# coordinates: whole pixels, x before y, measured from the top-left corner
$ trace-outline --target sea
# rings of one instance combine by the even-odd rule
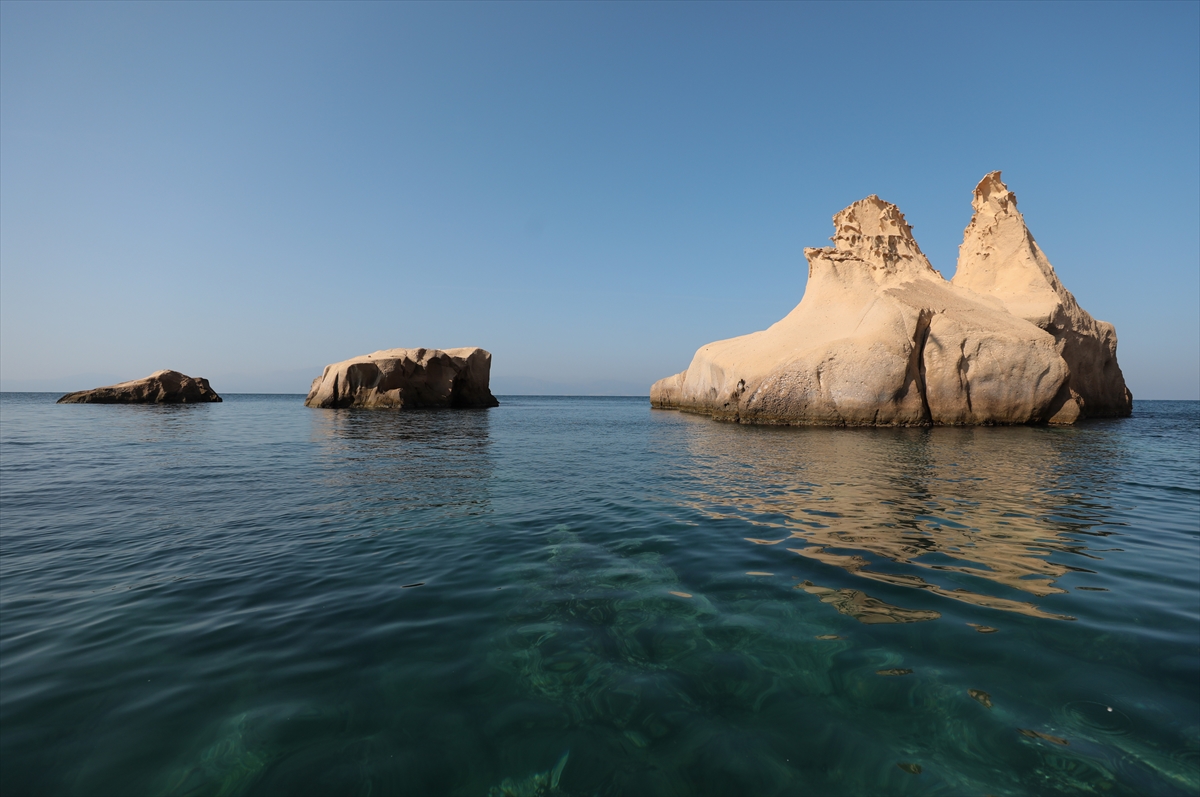
[[[1200,790],[1200,402],[1135,401],[1133,417],[1068,427],[790,428],[740,426],[651,407],[643,398],[504,397],[494,410],[399,411],[306,409],[301,395],[226,395],[224,403],[176,406],[55,405],[56,394],[0,394],[0,794],[41,795],[1196,795]]]

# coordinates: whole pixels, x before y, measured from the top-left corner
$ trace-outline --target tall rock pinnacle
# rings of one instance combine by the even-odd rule
[[[1076,417],[1129,416],[1133,402],[1116,359],[1117,338],[1113,325],[1095,319],[1079,306],[1074,296],[1061,283],[1052,266],[1028,230],[1014,195],[1002,181],[999,170],[986,175],[975,188],[973,201],[974,215],[965,231],[953,284],[1000,302],[1009,312],[1053,334],[1059,351],[1071,371],[1062,402],[1060,421]]]

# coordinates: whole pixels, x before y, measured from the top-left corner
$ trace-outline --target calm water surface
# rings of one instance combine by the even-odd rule
[[[50,394],[0,396],[0,790],[5,794],[450,794],[454,795],[779,794],[1197,794],[1200,778],[1200,403],[1137,402],[1134,418],[1067,428],[884,429],[870,430],[747,428],[649,408],[645,399],[508,398],[495,410],[444,412],[308,410],[297,396],[229,396],[224,404],[176,407],[56,406]]]

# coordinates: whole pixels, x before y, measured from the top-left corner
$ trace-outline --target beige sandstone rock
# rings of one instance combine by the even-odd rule
[[[420,348],[383,350],[327,366],[321,376],[314,380],[304,405],[311,407],[332,408],[357,407],[400,408],[444,407],[465,408],[495,407],[499,403],[489,390],[491,354],[483,349],[474,347],[442,350]]]
[[[160,370],[147,377],[91,390],[70,393],[60,398],[57,403],[185,403],[222,402],[221,397],[211,389],[207,379],[190,377],[172,370]]]
[[[1091,388],[1093,378],[1074,371],[1061,354],[1065,344],[1055,335],[1013,312],[995,295],[982,294],[943,279],[919,249],[903,216],[895,206],[871,195],[835,215],[834,247],[804,250],[809,263],[809,281],[803,300],[789,315],[766,330],[701,347],[687,371],[661,380],[651,388],[651,405],[709,414],[718,419],[767,424],[876,425],[1071,423],[1081,417],[1068,406],[1074,386]],[[1064,311],[1050,317],[1069,320],[1071,331],[1091,330],[1080,315]],[[1081,310],[1054,279],[1062,306]],[[979,247],[986,247],[989,232],[979,232]],[[1044,273],[1054,274],[1043,257]]]
[[[1130,416],[1133,402],[1116,359],[1117,338],[1113,325],[1096,320],[1079,306],[1074,296],[1064,287],[1025,224],[1014,194],[1007,189],[997,170],[984,177],[974,191],[974,216],[966,229],[953,284],[993,300],[1013,314],[1050,333],[1071,373],[1054,417],[1057,422],[1071,422],[1082,417]]]

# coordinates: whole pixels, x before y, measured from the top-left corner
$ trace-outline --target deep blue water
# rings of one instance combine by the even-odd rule
[[[299,396],[227,396],[225,404],[147,407],[54,405],[55,394],[0,395],[0,793],[9,794],[993,794],[1196,794],[1200,789],[1200,402],[1137,402],[1134,417],[1067,428],[811,429],[741,427],[649,408],[645,399],[504,397],[496,410],[407,412],[305,409]]]

